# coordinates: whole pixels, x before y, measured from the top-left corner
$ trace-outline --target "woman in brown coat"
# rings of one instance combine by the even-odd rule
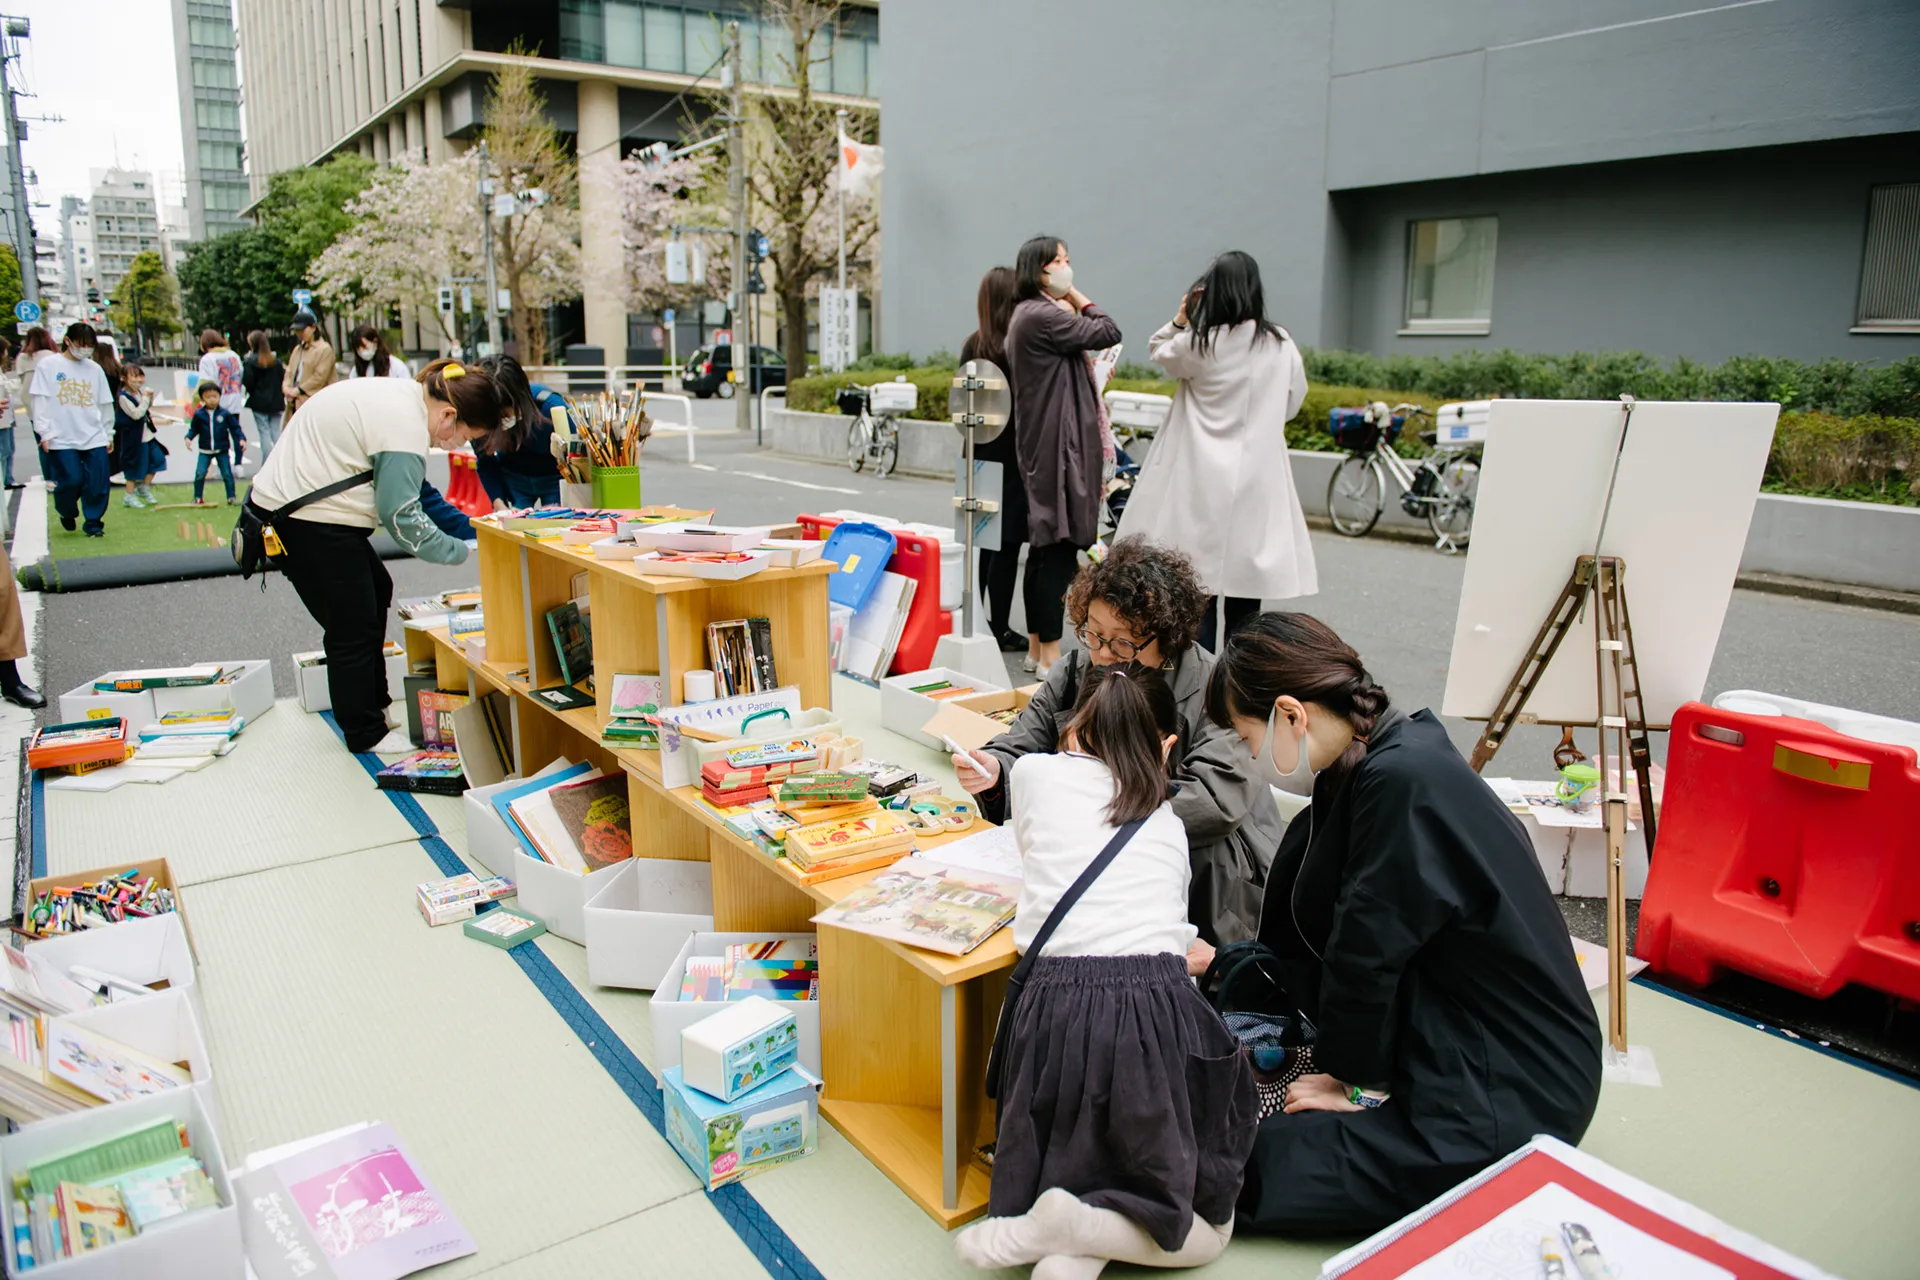
[[[45,697],[22,681],[17,669],[17,660],[27,655],[27,640],[14,573],[7,552],[4,539],[0,539],[0,698],[25,708],[36,710],[47,706]]]
[[[1098,541],[1103,467],[1098,398],[1085,353],[1120,343],[1119,326],[1074,286],[1067,246],[1058,237],[1040,236],[1023,244],[1016,259],[1016,303],[1007,333],[1006,348],[1019,431],[1016,447],[1028,498],[1028,552],[1024,596],[1029,637],[1029,669],[1042,677],[1059,658],[1065,592],[1077,572],[1077,554]]]

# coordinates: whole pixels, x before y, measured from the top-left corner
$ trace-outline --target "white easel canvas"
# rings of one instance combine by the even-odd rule
[[[1624,559],[1624,586],[1648,722],[1665,726],[1678,705],[1700,697],[1720,634],[1780,408],[1774,403],[1642,402],[1635,406],[1598,554]],[[1445,715],[1484,719],[1494,711],[1580,556],[1594,553],[1620,438],[1624,407],[1617,401],[1493,401],[1443,707]],[[1588,613],[1563,642],[1524,710],[1543,722],[1593,723],[1597,718],[1592,614]]]

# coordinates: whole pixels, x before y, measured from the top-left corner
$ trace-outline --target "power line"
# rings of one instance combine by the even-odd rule
[[[698,87],[728,55],[724,51],[689,84],[665,104],[647,117],[625,130],[615,139],[578,155],[576,159],[584,159],[610,147],[621,145],[639,131],[671,110],[683,100],[689,92]]]

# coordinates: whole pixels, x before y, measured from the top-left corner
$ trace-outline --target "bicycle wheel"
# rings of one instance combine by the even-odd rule
[[[875,469],[877,475],[883,478],[891,475],[897,466],[898,450],[898,432],[897,427],[891,418],[883,418],[878,426]]]
[[[1349,537],[1363,537],[1375,526],[1383,509],[1385,485],[1381,464],[1370,455],[1348,455],[1336,468],[1329,482],[1327,501],[1329,518],[1336,532]]]
[[[1427,513],[1429,525],[1437,540],[1448,542],[1459,548],[1467,547],[1469,540],[1480,469],[1478,460],[1466,455],[1456,455],[1445,462],[1439,470],[1438,483]]]
[[[847,441],[847,460],[850,470],[856,474],[862,471],[866,457],[866,441],[863,429],[865,422],[864,418],[857,418],[849,425]]]

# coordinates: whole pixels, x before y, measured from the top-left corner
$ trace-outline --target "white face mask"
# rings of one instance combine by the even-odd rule
[[[1308,743],[1304,723],[1298,742],[1298,755],[1296,764],[1290,772],[1282,774],[1272,755],[1276,732],[1282,723],[1277,704],[1270,713],[1261,747],[1253,752],[1253,768],[1255,775],[1272,786],[1291,794],[1306,797],[1312,797],[1316,773],[1309,761]]]
[[[371,360],[376,354],[377,348],[372,345],[363,345],[358,348],[358,353],[362,359]]]
[[[1051,266],[1045,271],[1045,290],[1051,297],[1064,298],[1072,288],[1073,274],[1070,264],[1069,265]]]

